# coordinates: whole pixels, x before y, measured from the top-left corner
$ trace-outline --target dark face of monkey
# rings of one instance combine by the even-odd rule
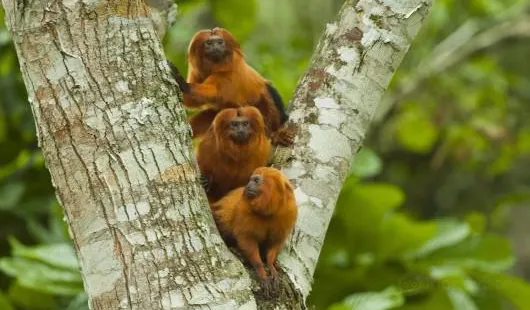
[[[203,46],[204,52],[206,56],[213,61],[216,62],[223,60],[227,55],[228,51],[227,45],[223,37],[218,35],[214,34],[208,38],[204,41]]]
[[[234,142],[243,144],[247,142],[251,136],[252,132],[252,127],[250,122],[248,118],[244,116],[237,116],[232,119],[229,124],[230,128],[230,137]]]
[[[251,176],[249,181],[244,190],[244,193],[247,198],[253,198],[257,197],[260,193],[260,189],[261,185],[263,182],[263,176],[258,174],[255,174]]]

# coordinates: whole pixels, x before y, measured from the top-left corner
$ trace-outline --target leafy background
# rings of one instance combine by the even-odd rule
[[[376,117],[365,146],[354,162],[341,194],[320,258],[309,303],[316,309],[407,310],[497,310],[530,308],[530,287],[524,280],[530,278],[530,245],[526,226],[530,221],[530,110],[530,2],[518,0],[437,0],[429,18],[397,73]],[[86,297],[61,210],[55,199],[49,176],[36,143],[35,129],[15,53],[0,10],[0,190],[0,309],[87,309]],[[326,22],[332,19],[343,2],[335,0],[178,0],[180,15],[164,40],[167,56],[180,68],[185,69],[185,49],[192,34],[198,29],[221,25],[229,29],[240,39],[249,62],[276,85],[286,100],[290,98]]]

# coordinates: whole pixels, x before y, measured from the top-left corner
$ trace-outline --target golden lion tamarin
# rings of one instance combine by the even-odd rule
[[[258,108],[264,117],[267,133],[273,144],[278,144],[286,146],[292,144],[295,135],[293,128],[283,126],[288,119],[282,99],[277,90],[257,72],[245,62],[240,45],[228,30],[221,28],[216,28],[198,31],[192,39],[188,49],[188,75],[186,81],[176,67],[169,62],[172,72],[184,95],[184,105],[193,108],[204,108],[189,119],[194,137],[201,137],[206,131],[219,111],[226,108],[236,108],[250,105]]]
[[[255,170],[245,187],[240,187],[232,191],[217,202],[211,205],[212,211],[218,227],[225,240],[234,240],[241,253],[256,270],[265,288],[270,289],[277,280],[278,272],[275,265],[276,259],[283,245],[290,234],[295,224],[297,216],[297,208],[292,186],[287,178],[278,169],[267,167],[260,167]],[[260,252],[263,253],[270,275],[266,273]]]

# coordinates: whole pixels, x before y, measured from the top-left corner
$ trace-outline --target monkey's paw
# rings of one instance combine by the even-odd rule
[[[290,124],[285,124],[279,129],[271,135],[271,140],[272,144],[287,147],[292,145],[296,136],[297,132],[297,126],[292,123],[288,123]]]
[[[182,75],[178,69],[172,62],[168,61],[166,61],[171,70],[172,75],[175,80],[179,86],[179,87],[183,93],[189,93],[190,91],[190,87],[186,80]]]
[[[211,189],[212,183],[212,182],[211,178],[207,176],[203,175],[202,174],[199,178],[199,181],[201,185],[204,189],[207,194]]]
[[[262,284],[263,294],[267,299],[273,299],[277,297],[278,297],[279,293],[280,283],[279,278],[276,276],[272,276],[264,280],[262,280]]]

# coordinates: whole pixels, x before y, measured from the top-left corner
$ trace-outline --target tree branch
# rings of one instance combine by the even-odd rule
[[[318,45],[309,69],[300,82],[292,101],[291,121],[301,126],[295,143],[293,159],[284,170],[295,185],[295,193],[299,208],[299,219],[288,248],[280,256],[280,262],[295,285],[305,297],[309,294],[313,275],[324,238],[341,188],[353,157],[360,148],[378,104],[396,70],[427,15],[432,2],[419,0],[399,1],[350,0],[345,2],[335,22],[328,24],[325,32]]]
[[[63,206],[82,271],[85,288],[89,296],[91,309],[185,309],[215,306],[228,308],[255,307],[250,281],[242,265],[226,248],[216,229],[203,191],[198,182],[196,163],[191,145],[190,129],[186,122],[186,114],[179,101],[176,85],[172,84],[160,41],[149,9],[142,1],[72,1],[32,2],[3,0],[8,27],[11,31],[34,116],[40,144],[59,200]]]

